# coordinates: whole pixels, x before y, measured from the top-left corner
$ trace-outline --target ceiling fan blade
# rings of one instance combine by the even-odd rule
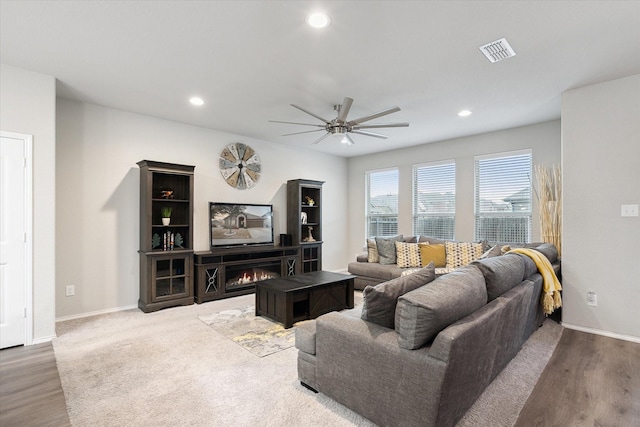
[[[344,136],[345,137],[347,142],[346,141],[347,145],[354,145],[355,142],[353,140],[349,135],[348,133],[345,133]]]
[[[292,104],[290,105],[322,121],[325,123],[330,123],[330,121],[303,108],[294,104]]]
[[[341,105],[339,114],[336,120],[340,123],[344,123],[346,120],[348,114],[353,102],[353,98],[345,97],[342,105]]]
[[[376,133],[364,131],[355,130],[350,133],[365,135],[382,139],[386,139],[389,137],[388,136]]]
[[[348,124],[352,126],[361,124],[361,123],[380,117],[396,112],[400,111],[399,107],[395,106],[381,111],[368,116],[365,116],[348,122]]]
[[[312,144],[316,144],[320,142],[324,139],[331,135],[330,133],[326,133],[326,134],[322,136],[316,140],[312,142]]]
[[[280,136],[288,136],[302,134],[311,133],[313,132],[324,131],[324,129],[318,129],[314,130],[304,131],[299,132],[284,134]]]
[[[402,127],[406,127],[410,126],[408,122],[404,122],[402,123],[378,124],[364,125],[358,125],[352,126],[352,129],[357,130],[361,129],[380,128]]]
[[[326,125],[313,124],[294,122],[285,121],[269,120],[269,122],[276,123],[292,124],[299,125],[311,126],[325,128]]]

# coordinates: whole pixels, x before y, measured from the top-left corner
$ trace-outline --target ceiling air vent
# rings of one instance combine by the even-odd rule
[[[500,39],[479,47],[481,51],[487,58],[491,63],[494,63],[511,57],[516,55],[516,54],[505,38]]]

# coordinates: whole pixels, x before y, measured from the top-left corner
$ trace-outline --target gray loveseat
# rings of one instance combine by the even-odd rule
[[[509,254],[476,261],[398,296],[396,307],[390,306],[394,327],[383,326],[377,321],[364,320],[354,311],[328,313],[315,320],[301,323],[296,330],[296,346],[298,350],[298,375],[302,384],[326,395],[381,426],[452,426],[457,422],[491,382],[517,353],[528,338],[545,319],[540,303],[543,281],[532,259],[522,254]],[[545,254],[552,263],[559,264],[554,246],[546,245]],[[365,307],[369,304],[365,290]],[[401,281],[412,276],[395,279]]]

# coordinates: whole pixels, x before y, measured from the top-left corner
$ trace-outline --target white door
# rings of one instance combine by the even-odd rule
[[[0,349],[17,345],[27,344],[27,287],[30,276],[27,268],[29,256],[27,252],[28,228],[27,218],[31,216],[27,205],[27,194],[31,194],[27,186],[31,181],[27,174],[27,151],[30,147],[30,136],[2,132],[0,136],[0,280]]]

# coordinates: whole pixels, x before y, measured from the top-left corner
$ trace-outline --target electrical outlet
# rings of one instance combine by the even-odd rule
[[[73,285],[69,285],[65,287],[65,296],[71,296],[75,295],[75,286]]]
[[[591,291],[587,293],[587,304],[590,306],[597,306],[597,295],[595,292]]]
[[[621,205],[621,216],[624,217],[638,217],[639,215],[639,208],[638,204],[633,204],[629,205]]]

